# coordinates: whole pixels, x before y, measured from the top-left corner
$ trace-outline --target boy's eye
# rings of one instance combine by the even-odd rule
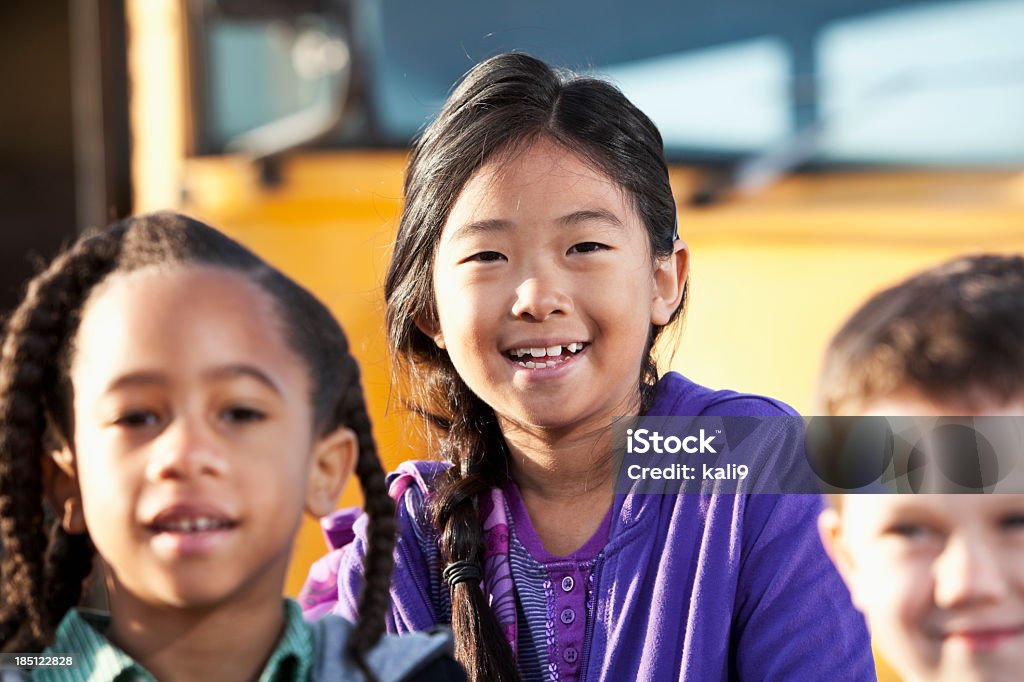
[[[1005,529],[1013,531],[1020,531],[1024,530],[1024,513],[1018,513],[1016,512],[1005,515],[1001,520],[1001,524]]]
[[[236,423],[247,423],[263,421],[266,415],[262,412],[252,408],[239,406],[229,408],[223,411],[222,415],[226,420]]]
[[[922,540],[932,535],[932,529],[921,524],[907,523],[895,524],[887,529],[887,534],[895,535],[910,540]]]
[[[607,245],[596,242],[583,242],[574,245],[569,249],[569,253],[589,253],[609,249]]]
[[[133,410],[122,413],[112,422],[116,425],[128,428],[138,428],[156,425],[159,418],[154,412],[145,410]]]
[[[473,254],[464,260],[470,262],[474,261],[479,262],[494,262],[505,259],[504,255],[495,251],[484,251]]]

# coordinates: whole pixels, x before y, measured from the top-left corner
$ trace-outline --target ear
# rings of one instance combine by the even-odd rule
[[[319,518],[327,515],[333,511],[342,492],[353,472],[358,452],[358,440],[354,431],[346,427],[341,427],[318,440],[314,445],[308,475],[306,501],[306,511],[311,515]]]
[[[651,323],[659,326],[666,325],[682,302],[688,277],[689,261],[689,254],[687,246],[681,239],[675,239],[673,253],[666,258],[658,262],[654,271],[654,293],[652,303]]]
[[[418,329],[425,335],[432,339],[437,346],[442,349],[446,348],[442,331],[440,330],[440,326],[436,321],[425,318],[418,315],[415,319],[415,323]]]
[[[69,534],[85,534],[86,528],[80,492],[74,462],[74,455],[67,445],[58,450],[43,456],[42,467],[44,493],[47,501],[56,514],[60,517],[63,529]]]
[[[841,514],[837,509],[829,507],[824,509],[818,517],[818,529],[821,540],[826,552],[837,569],[850,592],[856,606],[860,608],[856,587],[857,583],[857,567],[851,551],[844,535]]]

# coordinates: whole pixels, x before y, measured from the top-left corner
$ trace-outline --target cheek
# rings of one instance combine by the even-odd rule
[[[231,494],[237,497],[240,507],[249,510],[245,513],[252,516],[253,522],[266,529],[266,541],[292,543],[305,513],[311,458],[293,450],[290,461],[286,463],[278,460],[240,468],[234,478]]]
[[[435,298],[441,297],[442,291],[447,295],[465,288],[470,284],[467,280],[468,274],[473,272],[472,266],[467,268],[465,264],[458,262],[460,258],[449,251],[447,245],[442,244],[439,248],[430,266],[433,291]]]
[[[468,349],[493,344],[495,334],[505,311],[505,301],[503,295],[494,284],[473,283],[464,285],[447,287],[443,285],[436,287],[436,305],[438,320],[446,348],[453,357]]]
[[[917,629],[931,606],[931,576],[928,563],[920,560],[886,554],[884,549],[868,547],[864,552],[875,552],[874,556],[867,554],[868,564],[859,581],[857,594],[862,602],[868,604],[869,617],[875,629],[892,631],[893,627],[905,632]]]
[[[86,529],[101,556],[108,558],[116,555],[118,547],[123,546],[133,536],[132,532],[136,519],[136,505],[139,495],[139,482],[143,477],[142,472],[134,471],[130,463],[86,458],[78,461],[79,486]]]
[[[637,257],[629,258],[627,263],[610,266],[583,277],[578,288],[582,295],[593,297],[610,312],[614,311],[623,321],[633,320],[646,331],[650,324],[651,309],[655,288],[651,261],[644,255]]]
[[[1024,608],[1024,551],[1018,548],[1015,559],[1010,563],[1011,567],[1008,571],[1013,591],[1023,610]],[[1024,648],[1021,653],[1024,654]]]
[[[277,424],[272,433],[263,433],[250,444],[250,448],[242,448],[236,452],[236,457],[232,465],[232,478],[242,487],[245,494],[253,495],[253,499],[259,499],[261,490],[269,490],[283,497],[300,496],[304,493],[312,463],[313,431],[307,424],[311,424],[311,414],[294,414],[291,419],[283,420]]]
[[[433,284],[434,306],[437,316],[438,323],[441,327],[441,331],[447,336],[453,328],[458,320],[459,311],[470,305],[475,290],[468,287],[458,287],[452,280],[451,276],[444,273],[435,273]]]
[[[618,339],[618,354],[624,360],[628,358],[631,365],[635,356],[642,356],[651,330],[651,313],[647,291],[634,288],[595,287],[591,291],[595,292],[596,296],[591,296],[591,309],[595,311],[593,317],[597,323],[601,333],[607,337]]]
[[[99,504],[105,507],[113,507],[119,505],[128,497],[134,495],[132,480],[135,473],[129,470],[134,464],[132,460],[122,461],[114,455],[112,446],[99,433],[75,432],[76,469],[81,493],[86,508]]]

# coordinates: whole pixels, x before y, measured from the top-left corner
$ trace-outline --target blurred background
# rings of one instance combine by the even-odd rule
[[[243,241],[322,297],[343,322],[360,361],[385,464],[427,454],[391,394],[383,337],[382,279],[401,204],[401,183],[408,146],[465,70],[490,55],[516,48],[572,70],[608,77],[657,123],[665,139],[680,215],[680,232],[692,251],[691,301],[683,333],[662,351],[663,367],[677,369],[700,383],[775,395],[808,414],[820,354],[829,335],[854,306],[883,285],[952,255],[980,251],[1024,251],[1024,7],[1020,0],[671,0],[521,0],[515,3],[423,2],[396,0],[10,0],[0,4],[0,62],[4,99],[0,112],[0,310],[7,314],[36,265],[81,231],[135,212],[173,208],[196,215]],[[303,529],[287,591],[293,595],[323,546],[314,523]],[[359,504],[354,484],[342,504]]]

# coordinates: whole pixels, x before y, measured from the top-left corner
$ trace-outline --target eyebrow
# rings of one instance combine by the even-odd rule
[[[264,385],[279,395],[283,395],[283,391],[277,383],[261,370],[253,366],[245,364],[231,364],[213,368],[201,374],[204,380],[211,381],[241,377],[251,378]],[[109,393],[120,389],[138,386],[161,386],[169,383],[169,378],[165,373],[157,371],[138,371],[125,374],[117,378],[108,385],[105,392]]]
[[[564,227],[572,227],[590,221],[599,221],[607,223],[615,227],[623,227],[622,221],[613,213],[604,209],[586,209],[576,211],[556,219],[555,223]],[[485,219],[464,224],[457,229],[452,239],[462,239],[484,234],[491,234],[507,230],[512,227],[513,223],[507,220],[499,219]]]
[[[613,213],[604,209],[591,209],[589,210],[580,210],[559,218],[556,222],[564,226],[571,226],[590,221],[598,221],[605,222],[617,227],[623,227],[622,221]]]
[[[511,226],[511,222],[500,219],[485,219],[464,224],[457,229],[451,238],[454,240],[463,239],[479,235],[491,234],[509,229]]]

